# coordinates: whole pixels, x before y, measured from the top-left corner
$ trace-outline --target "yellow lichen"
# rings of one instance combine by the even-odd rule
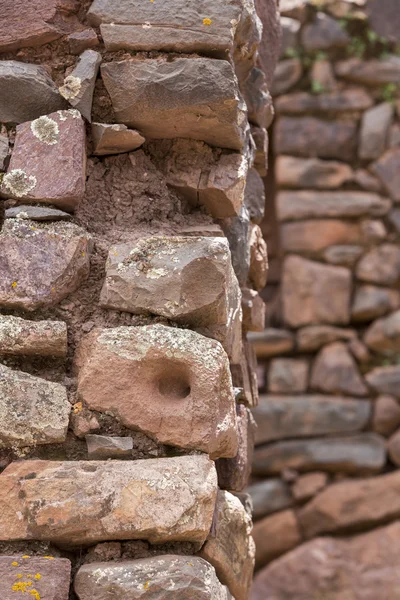
[[[143,587],[146,591],[149,587],[150,583],[150,581],[146,581],[144,585],[143,586]]]
[[[32,586],[32,581],[20,581],[22,582],[18,582],[14,583],[11,589],[16,592],[24,592],[28,591],[27,588],[28,587]]]
[[[30,590],[29,592],[35,599],[36,600],[41,600],[41,598],[39,592],[35,589]]]
[[[46,555],[48,556],[44,556],[43,558],[47,559],[54,560],[54,557],[50,555]],[[77,404],[81,404],[83,403],[79,403]]]
[[[207,26],[210,26],[212,24],[212,20],[209,18],[204,18],[203,20],[203,24]]]
[[[73,405],[73,413],[76,414],[80,413],[81,412],[83,407],[82,402],[78,402]],[[47,558],[51,558],[49,557],[44,557]]]
[[[42,574],[38,573],[36,575],[35,573],[34,579],[39,580],[41,579],[41,575]]]
[[[21,574],[17,574],[17,578],[20,579],[24,576]]]
[[[17,287],[17,283],[15,280],[13,283],[12,281],[11,287],[13,288]],[[17,565],[19,564],[17,563],[16,563]]]
[[[12,566],[18,566],[18,562],[14,561],[10,564],[12,564]],[[13,283],[12,286],[13,287],[15,287]],[[16,286],[16,282],[14,282],[15,284]]]
[[[28,555],[23,555],[22,557],[23,559],[27,559],[31,557]]]

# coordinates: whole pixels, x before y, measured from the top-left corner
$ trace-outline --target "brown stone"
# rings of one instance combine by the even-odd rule
[[[175,600],[186,600],[190,598],[201,600],[231,600],[232,598],[226,587],[220,583],[212,565],[199,557],[174,555],[172,554],[132,560],[125,560],[117,563],[113,562],[95,562],[81,566],[75,578],[74,588],[79,600],[110,600],[119,597],[129,600],[134,600],[145,597],[151,600],[169,596]]]
[[[368,372],[365,376],[365,378],[369,386],[375,391],[380,394],[389,394],[400,398],[400,365],[389,365],[391,366],[377,367]]]
[[[382,85],[396,83],[400,83],[400,57],[391,55],[390,57],[381,59],[373,59],[365,61],[357,58],[353,58],[337,62],[335,68],[336,75],[347,80],[363,85],[377,86]]]
[[[254,223],[260,224],[264,216],[266,199],[264,182],[257,170],[254,168],[250,168],[247,174],[246,183],[244,194],[244,202],[249,214],[251,221]]]
[[[269,143],[268,132],[263,128],[252,125],[251,128],[251,133],[256,149],[255,147],[254,167],[258,172],[261,177],[265,177],[267,175],[268,167],[268,151]]]
[[[66,107],[66,102],[61,96],[45,68],[39,65],[9,60],[0,62],[0,123],[21,123],[35,119],[43,115]],[[15,0],[7,0],[13,3]]]
[[[376,162],[371,167],[372,172],[378,177],[392,199],[396,201],[400,201],[400,148],[394,148],[389,150]]]
[[[396,355],[400,350],[400,309],[388,315],[373,322],[367,330],[364,336],[364,343],[372,350],[381,354]]]
[[[271,85],[275,68],[279,57],[281,37],[281,27],[279,10],[275,0],[255,0],[256,9],[258,15],[261,20],[263,27],[261,42],[258,48],[258,59],[265,74],[267,85]]]
[[[68,600],[69,596],[71,569],[71,564],[69,560],[65,558],[56,558],[48,556],[29,556],[25,554],[19,555],[0,556],[0,593],[3,598],[17,597],[25,595],[44,600]]]
[[[283,116],[277,119],[274,129],[274,146],[276,154],[292,154],[303,157],[316,157],[352,161],[356,156],[357,127],[355,122],[337,120],[332,122],[319,119],[310,116],[296,117]]]
[[[31,460],[11,463],[0,475],[0,503],[3,519],[0,525],[0,539],[5,541],[18,540],[44,540],[69,546],[88,545],[102,541],[114,540],[145,539],[152,543],[164,543],[170,541],[181,541],[204,542],[210,530],[217,489],[217,481],[214,463],[204,455],[129,461],[84,461],[66,462]],[[55,482],[61,479],[63,483],[60,487]],[[46,499],[38,507],[39,499]]]
[[[353,339],[356,335],[355,331],[351,329],[346,329],[325,325],[318,325],[314,326],[312,325],[300,329],[297,333],[297,344],[298,350],[308,352],[313,352],[320,349],[323,346],[332,342],[341,340],[346,341]]]
[[[337,113],[353,111],[365,111],[373,105],[373,100],[363,88],[356,88],[343,91],[317,94],[313,94],[305,92],[298,92],[282,96],[275,101],[277,114],[297,115],[305,113],[323,113],[330,112]]]
[[[361,257],[365,250],[363,247],[355,245],[335,245],[329,247],[322,253],[322,257],[324,261],[333,265],[353,267],[360,257]]]
[[[327,474],[322,472],[314,472],[302,475],[297,479],[291,489],[293,495],[296,500],[300,502],[305,502],[314,496],[324,488],[326,487],[328,480]]]
[[[390,438],[388,442],[388,452],[391,462],[395,464],[396,466],[400,466],[400,430],[397,430]]]
[[[119,153],[129,152],[138,148],[145,142],[145,138],[140,135],[136,130],[132,130],[121,124],[92,123],[93,154],[98,155],[118,154]]]
[[[382,395],[375,399],[372,426],[373,431],[385,436],[391,435],[400,425],[400,406],[396,399],[388,395]]]
[[[66,390],[62,385],[33,376],[21,371],[12,370],[4,365],[0,365],[0,448],[18,448],[46,444],[63,443],[66,438],[71,405],[68,400]]]
[[[141,431],[158,442],[190,449],[197,449],[210,454],[214,458],[223,457],[232,458],[237,452],[236,415],[227,357],[219,343],[191,331],[158,325],[143,327],[121,327],[112,329],[95,329],[86,338],[81,348],[78,360],[80,367],[78,382],[78,396],[90,409],[113,415],[126,427]]]
[[[316,89],[322,92],[331,92],[336,91],[338,86],[334,74],[331,62],[324,58],[318,58],[312,63],[310,78],[311,76],[311,84],[312,88]]]
[[[307,52],[312,52],[325,50],[330,50],[347,46],[350,41],[349,35],[341,26],[338,21],[330,17],[322,12],[318,12],[313,22],[304,26],[301,38],[302,44]]]
[[[275,176],[278,187],[300,188],[335,189],[352,179],[353,172],[350,166],[338,161],[327,161],[314,158],[306,159],[283,155],[276,158],[275,165]]]
[[[250,261],[249,280],[253,287],[258,291],[262,290],[266,286],[268,271],[268,263],[267,246],[265,241],[261,229],[257,224],[252,224],[250,231]]]
[[[7,172],[3,179],[1,190],[1,196],[8,198],[23,199],[23,201],[39,202],[46,202],[62,208],[73,209],[82,198],[85,190],[85,172],[86,164],[85,141],[85,129],[83,121],[77,111],[60,111],[17,126],[15,146]]]
[[[1,171],[5,170],[6,160],[8,156],[9,152],[9,140],[7,135],[0,134],[0,171]]]
[[[356,432],[362,430],[368,423],[371,411],[371,404],[366,400],[360,400],[352,398],[302,394],[304,395],[296,396],[261,395],[259,405],[252,411],[257,424],[255,441],[257,445],[286,438],[318,436]]]
[[[400,472],[396,472],[374,478],[344,481],[331,485],[324,490],[299,511],[299,519],[302,530],[307,538],[313,537],[322,533],[341,532],[365,526],[377,525],[383,522],[400,516],[399,492],[400,488]]]
[[[100,43],[95,30],[91,28],[88,28],[81,31],[75,32],[68,36],[68,40],[70,52],[75,55],[79,55],[85,50],[91,48],[97,47]]]
[[[66,323],[59,321],[51,321],[47,320],[39,321],[31,321],[9,315],[0,315],[0,354],[11,355],[26,355],[41,356],[64,357],[67,353],[67,327]]]
[[[293,500],[289,486],[280,478],[274,479],[267,479],[253,484],[246,489],[251,498],[253,507],[252,513],[253,519],[257,520],[267,515],[284,509],[292,506]]]
[[[254,290],[247,288],[242,289],[242,293],[243,331],[260,332],[264,331],[265,322],[266,306],[262,297]]]
[[[245,510],[239,499],[228,492],[219,490],[217,496],[216,509],[216,526],[215,537],[210,536],[203,547],[199,555],[213,565],[220,581],[227,586],[236,600],[247,600],[251,584],[254,566],[254,543],[250,534],[252,527],[251,519]]]
[[[286,17],[290,17],[300,21],[300,22],[304,22],[306,17],[308,14],[308,8],[309,0],[280,0],[279,7],[281,15]]]
[[[240,87],[247,107],[249,122],[260,127],[267,129],[271,125],[275,113],[271,95],[267,86],[264,72],[257,68],[253,68],[244,84]]]
[[[298,327],[311,324],[345,324],[349,322],[351,286],[351,273],[347,268],[323,265],[297,256],[290,256],[285,259],[283,269],[282,288],[284,321],[291,327]]]
[[[101,67],[103,81],[111,97],[118,122],[139,130],[147,138],[172,138],[181,137],[202,140],[212,145],[240,150],[244,145],[246,124],[244,103],[239,94],[236,78],[231,65],[225,60],[220,61],[204,58],[178,58],[170,62],[163,59],[150,59],[146,60],[134,59],[105,63]]]
[[[399,42],[400,40],[399,30],[400,26],[398,7],[396,0],[368,0],[366,7],[366,11],[369,27],[381,37],[392,42]]]
[[[295,514],[292,510],[287,510],[268,516],[257,522],[254,526],[252,534],[256,545],[256,568],[258,569],[301,543],[301,535]]]
[[[250,233],[250,217],[246,207],[243,204],[239,213],[236,217],[231,217],[220,220],[220,225],[223,230],[226,237],[228,239],[232,262],[233,267],[240,286],[244,288],[247,284],[248,274],[250,266],[250,243],[249,239]]]
[[[281,56],[285,56],[288,50],[293,49],[298,45],[299,39],[299,33],[301,25],[297,20],[289,17],[285,17],[281,16],[281,26],[282,30],[281,47]]]
[[[343,437],[327,437],[323,439],[310,439],[282,441],[256,448],[253,463],[253,474],[259,476],[268,476],[278,474],[287,469],[293,469],[300,472],[304,472],[316,470],[331,473],[342,472],[350,475],[373,474],[382,470],[386,461],[386,456],[384,440],[378,435],[371,433],[361,433],[355,435]]]
[[[383,193],[383,187],[379,179],[364,169],[357,169],[354,174],[354,182],[359,186],[364,189],[368,191],[379,193]]]
[[[88,455],[89,460],[97,459],[100,460],[127,458],[132,458],[133,442],[131,437],[115,437],[92,434],[87,434],[85,437],[87,445]]]
[[[252,600],[286,600],[290,599],[309,600],[314,597],[328,600],[348,600],[358,598],[365,600],[375,600],[379,598],[390,600],[396,600],[400,586],[398,563],[400,524],[397,522],[380,529],[344,539],[321,537],[302,545],[276,561],[256,577],[252,591]]]
[[[400,249],[397,245],[387,243],[371,249],[367,254],[365,254],[357,264],[356,273],[357,278],[365,282],[381,285],[396,285],[400,280]]]
[[[305,190],[303,191],[280,191],[277,197],[277,207],[278,217],[280,221],[308,219],[306,218],[349,218],[369,216],[374,217],[385,215],[389,210],[391,206],[390,201],[375,194],[366,192],[356,191],[319,191]]]
[[[230,356],[236,359],[240,351],[241,337],[241,300],[239,286],[232,267],[228,243],[225,238],[196,237],[175,237],[156,236],[141,239],[135,243],[125,243],[111,247],[106,266],[106,276],[100,297],[100,306],[140,314],[156,314],[195,329],[200,333],[220,341]],[[256,255],[253,279],[259,282],[261,278]]]
[[[388,147],[390,148],[394,148],[400,146],[400,126],[397,122],[391,126],[389,130],[388,143]]]
[[[269,382],[268,389],[270,393],[288,393],[305,392],[308,384],[308,374],[309,366],[307,360],[297,359],[276,358],[270,362],[268,381]]]
[[[384,102],[366,111],[363,115],[361,125],[359,148],[359,157],[363,160],[370,160],[378,158],[385,150],[390,126],[393,118],[394,108],[392,104],[388,102]]]
[[[353,339],[349,341],[348,346],[349,351],[350,351],[356,360],[360,363],[368,363],[371,359],[371,355],[368,349],[362,341],[357,338],[353,338]]]
[[[255,334],[255,333],[249,335],[248,337],[258,357],[262,357],[264,358],[284,354],[293,350],[294,346],[294,337],[292,333],[283,329],[266,328],[263,332]]]
[[[1,8],[0,41],[0,53],[27,47],[43,45],[55,40],[68,33],[79,24],[74,14],[78,8],[77,3],[69,0],[3,0]]]
[[[400,233],[400,209],[398,208],[393,208],[388,214],[388,218],[389,222],[394,229],[396,233]]]
[[[335,342],[321,349],[313,365],[310,384],[311,388],[327,393],[340,394],[346,394],[358,396],[364,396],[368,394],[368,389],[361,376],[354,360],[347,348],[342,342]]]
[[[77,64],[71,72],[64,80],[64,84],[58,89],[61,95],[91,123],[91,114],[94,90],[99,67],[102,60],[101,54],[93,50],[89,49],[83,52],[80,56]]]
[[[43,225],[30,221],[7,219],[0,234],[0,307],[5,308],[20,308],[26,310],[35,310],[41,307],[54,305],[78,288],[89,272],[89,262],[91,246],[91,238],[87,232],[73,224],[60,222]]]
[[[303,69],[301,61],[296,58],[284,60],[279,62],[275,71],[271,92],[274,97],[287,92],[298,82],[302,75]]]
[[[301,221],[282,224],[280,228],[280,237],[281,247],[285,252],[302,253],[313,255],[317,254],[329,247],[336,244],[354,244],[363,242],[363,237],[360,224],[356,222],[349,222],[333,219],[314,219],[316,220]]]

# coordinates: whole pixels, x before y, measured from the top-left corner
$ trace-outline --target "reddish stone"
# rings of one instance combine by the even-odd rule
[[[385,436],[392,434],[400,425],[400,406],[397,400],[391,396],[387,395],[381,395],[376,400],[374,404],[374,409],[372,425],[373,431]]]
[[[332,92],[337,90],[338,86],[337,82],[335,78],[331,62],[327,59],[323,58],[320,58],[317,56],[315,61],[313,62],[310,75],[311,81],[311,85],[324,92]]]
[[[390,365],[392,366],[377,367],[368,372],[365,376],[365,378],[369,386],[378,393],[383,394],[389,394],[400,398],[400,365]]]
[[[370,349],[378,353],[385,354],[392,356],[397,354],[400,350],[400,310],[397,310],[389,315],[376,320],[369,327],[364,336],[364,342]]]
[[[391,461],[398,467],[400,466],[400,429],[389,438],[388,444],[388,453]]]
[[[296,115],[306,113],[327,113],[332,112],[336,113],[368,110],[373,104],[373,100],[363,88],[356,88],[342,91],[318,94],[313,94],[305,92],[298,92],[282,96],[276,100],[275,106],[277,114]]]
[[[368,395],[368,389],[363,380],[360,374],[356,363],[344,344],[340,342],[335,342],[323,348],[317,356],[312,369],[310,385],[312,389],[319,390],[323,392],[335,394],[346,394],[360,396],[364,396]]]
[[[363,281],[380,285],[386,285],[390,286],[395,285],[400,282],[400,248],[396,245],[387,243],[371,249],[368,253],[363,256],[357,265],[356,272],[356,277]]]
[[[260,568],[279,556],[292,549],[301,542],[301,535],[295,514],[292,510],[285,510],[265,518],[255,523],[252,534],[256,545],[256,569]]]
[[[353,58],[335,63],[335,71],[337,76],[362,85],[378,86],[387,84],[400,83],[400,57],[392,55],[389,58],[365,60],[357,58]]]
[[[280,187],[299,188],[336,189],[352,179],[353,172],[350,166],[338,161],[330,161],[313,158],[306,159],[289,156],[277,156],[275,162],[275,174],[277,185]]]
[[[267,175],[268,167],[268,152],[269,140],[267,131],[263,128],[252,125],[251,128],[251,134],[256,147],[255,155],[254,160],[254,167],[258,172],[261,177],[265,177]]]
[[[372,172],[378,177],[392,199],[396,201],[400,201],[400,148],[394,148],[389,150],[376,162],[371,167]]]
[[[306,391],[308,382],[308,376],[309,366],[308,361],[300,359],[293,359],[277,358],[272,360],[270,364],[268,380],[269,382],[268,389],[270,393],[289,393],[302,392]]]
[[[84,50],[98,46],[100,43],[95,30],[91,28],[88,28],[81,31],[73,33],[68,36],[68,41],[71,54],[80,55]]]
[[[381,37],[392,42],[398,43],[400,40],[400,19],[397,0],[368,0],[366,7],[366,11],[369,27]]]
[[[389,128],[393,119],[394,108],[391,103],[385,102],[367,110],[363,115],[361,125],[359,149],[359,157],[363,160],[370,160],[378,158],[385,151],[388,135]]]
[[[294,58],[292,59],[284,60],[279,62],[276,69],[275,69],[273,82],[271,90],[271,94],[275,96],[286,93],[288,91],[297,83],[302,75],[303,69],[301,61],[298,59]]]
[[[325,325],[320,325],[314,326],[310,325],[301,329],[297,332],[297,347],[299,351],[312,352],[329,343],[341,340],[347,341],[352,339],[357,335],[355,331],[351,329],[346,329]]]
[[[67,327],[66,323],[59,321],[50,321],[46,320],[38,321],[31,321],[9,315],[0,315],[0,354],[13,355],[28,355],[62,357],[66,356],[67,352]]]
[[[267,85],[271,85],[275,68],[277,63],[280,50],[281,32],[280,16],[276,0],[255,0],[256,10],[258,15],[261,20],[263,27],[261,42],[258,48],[259,58],[262,68],[265,74]]]
[[[326,248],[322,255],[323,260],[329,264],[341,266],[353,267],[358,260],[362,255],[364,251],[363,247],[355,245],[334,245]]]
[[[325,220],[321,219],[302,221],[281,224],[280,233],[281,248],[286,252],[313,254],[317,254],[330,246],[338,244],[354,244],[363,242],[363,237],[360,224],[355,222],[346,222],[341,220],[329,219]]]
[[[258,357],[266,357],[275,356],[289,352],[294,349],[294,338],[292,333],[286,330],[271,328],[266,328],[264,331],[256,334],[250,334],[249,339]]]
[[[242,305],[243,321],[242,325],[244,331],[261,332],[264,330],[265,322],[266,306],[262,297],[254,290],[246,288],[242,290]]]
[[[314,21],[303,28],[301,41],[306,51],[311,52],[326,50],[330,50],[347,46],[350,41],[349,36],[337,20],[330,17],[322,12],[318,12],[315,17]]]
[[[328,481],[328,477],[326,473],[320,472],[315,472],[302,475],[296,480],[291,489],[293,495],[296,500],[300,502],[305,502],[314,496],[326,486]]]
[[[51,556],[31,556],[25,555],[12,555],[0,556],[0,596],[5,599],[24,596],[38,600],[68,600],[69,596],[71,569],[71,562],[65,558],[55,558]]]

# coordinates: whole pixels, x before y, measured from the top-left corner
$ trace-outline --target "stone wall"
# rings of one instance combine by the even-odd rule
[[[275,209],[271,205],[269,222],[264,224],[271,258],[271,278],[263,296],[269,300],[266,330],[251,335],[259,361],[260,405],[252,412],[258,425],[252,483],[248,490],[254,505],[257,574],[253,599],[295,600],[369,598],[395,600],[400,590],[398,547],[400,506],[398,493],[400,457],[400,157],[400,83],[399,28],[400,10],[396,2],[325,0],[312,2],[289,0],[281,3],[283,35],[282,54],[272,87],[276,112],[273,135],[273,177],[270,188],[270,204],[276,186]],[[274,218],[279,225],[279,241],[268,235]]]
[[[247,331],[262,327],[264,306],[258,292],[266,283],[266,249],[259,225],[265,211],[262,176],[266,174],[267,131],[274,113],[268,88],[280,33],[275,0],[259,2],[258,15],[252,0],[187,2],[148,0],[2,0],[0,17],[0,225],[0,595],[3,600],[31,596],[36,600],[138,598],[247,600],[253,572],[254,554],[248,497],[243,492],[251,466],[254,426],[250,411],[258,402],[254,352],[246,340]]]

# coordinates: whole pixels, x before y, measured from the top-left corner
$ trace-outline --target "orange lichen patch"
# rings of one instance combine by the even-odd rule
[[[212,20],[209,18],[204,18],[203,20],[203,24],[207,26],[210,26],[212,24]]]
[[[149,587],[150,583],[150,581],[146,581],[146,582],[143,587],[146,591]]]
[[[18,566],[19,563],[15,561],[14,561],[10,564],[13,566]]]
[[[76,414],[80,413],[81,412],[83,407],[82,402],[78,402],[73,405],[73,413]],[[44,558],[48,558],[50,557],[46,557]]]

